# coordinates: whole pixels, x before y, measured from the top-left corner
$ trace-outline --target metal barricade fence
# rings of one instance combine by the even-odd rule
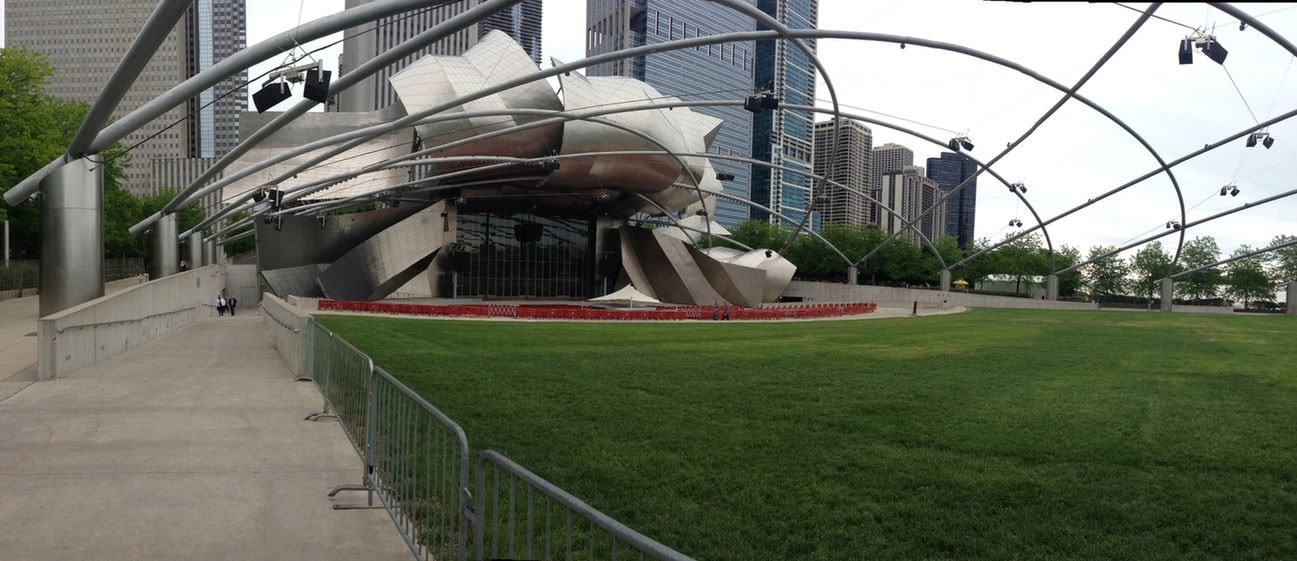
[[[487,450],[480,456],[476,466],[474,558],[479,561],[494,559],[562,560],[567,561],[623,560],[694,561],[688,557],[624,525],[495,451]]]
[[[337,418],[365,465],[362,485],[341,485],[328,492],[331,497],[342,491],[366,491],[370,508],[376,496],[416,559],[423,561],[466,560],[484,561],[499,558],[544,560],[651,559],[666,561],[694,561],[620,523],[498,453],[489,450],[481,455],[476,467],[476,487],[470,489],[470,449],[465,432],[457,423],[387,372],[374,366],[371,358],[312,319],[306,331],[306,375],[298,379],[314,381],[324,396],[323,410],[306,419]],[[358,508],[335,504],[334,509]]]
[[[373,373],[371,401],[369,485],[391,517],[415,557],[421,560],[467,560],[469,534],[466,507],[472,503],[469,485],[470,458],[467,438],[461,427],[417,394],[380,368]]]

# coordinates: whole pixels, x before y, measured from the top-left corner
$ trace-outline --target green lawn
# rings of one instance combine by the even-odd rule
[[[1290,318],[1175,315],[1122,312],[977,311],[915,319],[754,324],[596,324],[472,322],[326,316],[319,318],[462,424],[475,452],[494,448],[636,529],[702,561],[798,560],[1297,559],[1297,322]]]

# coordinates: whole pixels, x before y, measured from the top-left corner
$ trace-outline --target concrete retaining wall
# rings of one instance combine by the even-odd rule
[[[213,306],[216,296],[224,287],[225,275],[222,265],[210,265],[132,287],[42,318],[38,322],[38,380],[49,380],[132,349],[148,341],[195,322],[201,316],[214,314]]]
[[[886,307],[910,307],[916,300],[923,309],[939,309],[956,306],[979,308],[1009,308],[1075,310],[1098,310],[1097,304],[1084,302],[1068,302],[953,292],[944,292],[929,290],[829,283],[793,281],[785,292],[785,296],[802,297],[806,302],[817,303],[846,302],[874,302]]]
[[[1175,304],[1172,307],[1172,312],[1183,313],[1201,313],[1224,314],[1234,314],[1234,308],[1227,306],[1202,306]]]
[[[248,309],[259,304],[261,293],[258,284],[258,277],[255,265],[243,265],[225,264],[226,277],[225,286],[227,297],[231,296],[238,299],[241,308]]]
[[[295,376],[303,375],[306,371],[306,332],[312,316],[270,293],[265,293],[261,300],[262,316],[268,329],[272,336],[272,343]]]

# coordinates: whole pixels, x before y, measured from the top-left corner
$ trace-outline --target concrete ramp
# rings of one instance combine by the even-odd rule
[[[360,482],[362,463],[335,422],[303,422],[303,417],[320,408],[321,398],[312,384],[292,383],[292,374],[273,349],[261,318],[251,308],[246,316],[210,318],[54,381],[34,383],[0,403],[0,560],[204,560],[259,559],[315,561],[332,560],[408,560],[411,555],[383,510],[334,511],[330,505],[364,500],[363,495],[345,493],[333,500],[325,496],[330,486]]]

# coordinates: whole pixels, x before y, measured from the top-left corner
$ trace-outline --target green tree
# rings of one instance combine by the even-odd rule
[[[1161,280],[1174,273],[1171,257],[1165,250],[1160,241],[1154,241],[1138,251],[1132,259],[1130,268],[1134,278],[1133,287],[1137,296],[1145,296],[1151,300],[1153,296],[1159,289]]]
[[[236,256],[251,251],[256,248],[256,240],[255,235],[228,242],[224,244],[224,250],[227,256]],[[236,214],[225,219],[226,224],[234,224],[246,218],[249,214],[245,211]]]
[[[1092,298],[1097,301],[1105,301],[1111,297],[1124,295],[1126,291],[1130,270],[1125,260],[1115,255],[1100,259],[1099,257],[1115,250],[1115,246],[1095,246],[1090,249],[1086,261],[1094,260],[1086,268],[1085,279]]]
[[[1192,299],[1205,299],[1216,298],[1224,281],[1221,270],[1213,268],[1186,275],[1177,281],[1176,290]],[[1215,239],[1210,236],[1199,236],[1185,243],[1181,257],[1181,265],[1186,270],[1190,270],[1215,263],[1220,260],[1221,251]]]
[[[1264,257],[1256,256],[1235,261],[1228,265],[1226,291],[1234,299],[1244,301],[1244,310],[1249,309],[1251,302],[1258,300],[1273,300],[1275,293],[1274,283],[1264,267]],[[1243,245],[1234,251],[1231,257],[1236,257],[1254,251],[1249,246]]]
[[[1273,278],[1278,282],[1288,282],[1297,281],[1297,246],[1291,246],[1269,253],[1266,260],[1270,266]],[[1271,246],[1297,241],[1297,236],[1280,235],[1271,240]]]
[[[1084,280],[1080,270],[1074,270],[1058,275],[1059,297],[1074,297],[1084,287]],[[1081,262],[1080,249],[1064,245],[1056,249],[1055,270],[1062,270]]]
[[[89,106],[84,103],[60,100],[45,94],[45,83],[54,70],[42,54],[16,47],[0,48],[0,132],[0,193],[5,192],[52,160],[62,155],[82,122]],[[40,208],[38,199],[7,210],[11,223],[11,242],[14,255],[19,258],[36,258],[39,254]],[[105,186],[106,223],[114,217],[113,204],[120,204],[122,168],[127,159],[112,157],[121,150],[115,147],[101,155],[106,159]],[[122,249],[123,241],[108,233],[105,238],[106,247]]]

